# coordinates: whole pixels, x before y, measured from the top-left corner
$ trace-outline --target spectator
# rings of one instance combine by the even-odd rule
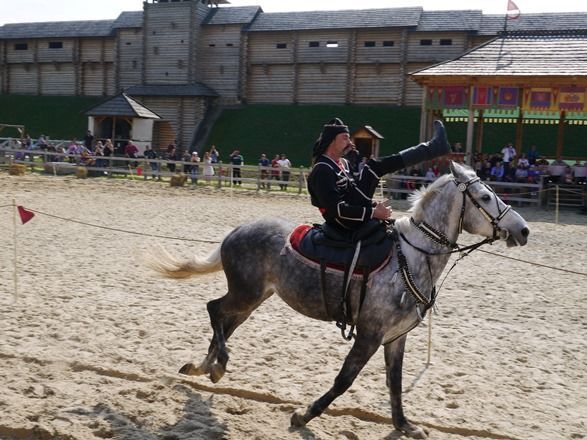
[[[452,147],[454,153],[462,153],[463,151],[462,145],[461,142],[457,142],[453,145],[453,149]]]
[[[236,185],[242,185],[241,174],[241,170],[240,166],[244,164],[244,159],[239,150],[238,149],[233,151],[233,153],[229,156],[230,162],[233,166],[232,169],[232,173],[233,183]]]
[[[114,147],[112,142],[111,139],[106,139],[103,150],[104,150],[104,155],[105,157],[109,157],[114,155]]]
[[[149,163],[151,170],[151,174],[153,181],[154,179],[155,181],[156,175],[160,181],[159,168],[159,163],[154,161],[150,161]],[[153,160],[158,158],[158,156],[156,152],[148,145],[147,145],[145,149],[144,156],[146,159]],[[145,174],[144,178],[146,179],[147,178],[146,173]]]
[[[282,191],[287,191],[289,178],[290,178],[290,174],[291,162],[287,158],[285,154],[281,154],[280,158],[278,162],[281,172],[281,179],[283,183],[280,186]]]
[[[189,175],[191,174],[191,170],[192,166],[191,161],[191,156],[189,152],[190,151],[185,150],[181,156],[181,161],[185,163],[182,164],[182,170],[184,174]]]
[[[96,158],[96,167],[101,168],[106,168],[107,166],[107,162],[104,158],[104,147],[101,141],[97,141],[94,148],[94,155]]]
[[[587,162],[583,165],[581,164],[579,160],[577,160],[573,166],[573,170],[574,182],[578,184],[585,184],[587,179]]]
[[[72,163],[78,162],[76,157],[80,152],[79,147],[77,143],[77,138],[73,138],[69,144],[66,151],[69,156],[69,162]]]
[[[139,150],[137,146],[131,141],[133,140],[129,140],[124,149],[124,153],[127,158],[136,159],[139,152]],[[138,162],[136,161],[131,162],[133,163],[129,162],[128,165],[131,165],[136,168],[138,166]]]
[[[434,172],[432,168],[428,168],[427,173],[426,171],[425,177],[427,181],[431,182],[435,181],[437,177]]]
[[[503,177],[511,177],[510,171],[511,165],[515,163],[516,154],[516,150],[514,148],[512,143],[510,142],[501,150],[503,167],[504,172],[503,173]]]
[[[269,184],[267,180],[269,176],[269,172],[267,168],[268,167],[270,166],[270,162],[266,155],[267,154],[262,153],[260,157],[258,163],[261,168],[260,172],[260,176],[261,182],[260,181],[261,188],[266,188]]]
[[[490,173],[490,180],[493,181],[502,181],[504,177],[505,168],[501,161],[498,161],[495,166],[492,167]]]
[[[94,137],[92,134],[91,130],[87,130],[86,134],[84,137],[83,141],[85,148],[91,151],[93,151],[94,143]]]
[[[212,161],[210,152],[205,152],[203,159],[204,167],[203,172],[206,182],[209,182],[214,174],[214,168],[212,164]]]
[[[175,173],[176,169],[176,165],[175,161],[178,159],[177,154],[177,150],[175,144],[174,145],[173,143],[168,146],[167,151],[167,158],[166,156],[167,164],[167,168],[170,173]]]
[[[190,175],[191,181],[193,185],[197,185],[198,178],[199,172],[199,166],[201,159],[198,154],[198,153],[194,151],[191,156],[191,164]]]
[[[539,158],[540,156],[538,151],[536,145],[532,145],[530,149],[527,154],[529,165],[534,165]]]
[[[211,163],[217,163],[219,162],[220,154],[216,148],[213,144],[210,151],[210,155]]]
[[[271,162],[271,166],[273,169],[271,172],[271,179],[274,180],[280,181],[280,167],[279,163],[280,157],[277,153],[272,160]],[[280,186],[281,188],[281,183]]]
[[[563,183],[564,181],[567,165],[564,161],[563,162],[559,156],[557,159],[551,162],[548,167],[549,182],[554,183]]]

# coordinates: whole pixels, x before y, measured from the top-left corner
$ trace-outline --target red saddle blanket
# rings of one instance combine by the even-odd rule
[[[306,224],[302,224],[293,229],[289,237],[289,243],[293,251],[313,262],[319,265],[321,261],[325,261],[326,267],[343,272],[352,260],[357,245],[351,245],[345,248],[329,246],[326,244],[322,244],[320,239],[323,232],[318,228]],[[361,253],[354,270],[352,274],[361,275],[367,270],[371,273],[377,272],[388,262],[391,257],[392,247],[393,243],[391,239],[385,239],[380,242],[361,249]]]

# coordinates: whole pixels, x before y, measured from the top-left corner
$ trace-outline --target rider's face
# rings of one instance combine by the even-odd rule
[[[350,139],[350,135],[347,133],[339,133],[332,142],[330,147],[333,153],[337,155],[342,156],[349,150],[352,145]]]

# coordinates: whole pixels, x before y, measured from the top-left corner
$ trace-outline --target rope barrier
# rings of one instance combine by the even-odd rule
[[[481,252],[504,258],[515,261],[546,268],[559,271],[578,275],[587,276],[587,273],[584,273],[556,267],[545,265],[540,263],[532,262],[520,259],[514,257],[510,257],[505,255],[488,251],[481,249],[477,249]]]
[[[142,236],[180,241],[197,242],[216,244],[220,243],[220,241],[216,241],[200,239],[196,239],[182,238],[160,235],[143,233],[134,231],[115,228],[99,225],[94,224],[72,219],[65,218],[33,209],[27,208],[27,210],[32,212],[50,217],[61,220],[97,228],[102,229],[118,232]]]
[[[72,219],[65,218],[33,209],[27,208],[27,210],[42,215],[61,220],[101,229],[147,237],[166,239],[179,241],[196,242],[215,244],[221,243],[221,241],[215,240],[195,239],[174,237],[154,234],[150,234],[128,230],[99,225]],[[486,251],[482,249],[477,249],[481,252],[499,257],[532,265],[546,268],[576,275],[587,276],[587,273],[579,272],[529,261],[507,256],[502,254]],[[14,205],[2,205],[0,208],[11,207]]]

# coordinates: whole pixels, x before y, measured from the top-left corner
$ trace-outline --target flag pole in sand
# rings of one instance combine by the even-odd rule
[[[18,298],[18,280],[17,257],[17,210],[16,201],[13,197],[13,220],[14,242],[14,296],[15,302]]]

